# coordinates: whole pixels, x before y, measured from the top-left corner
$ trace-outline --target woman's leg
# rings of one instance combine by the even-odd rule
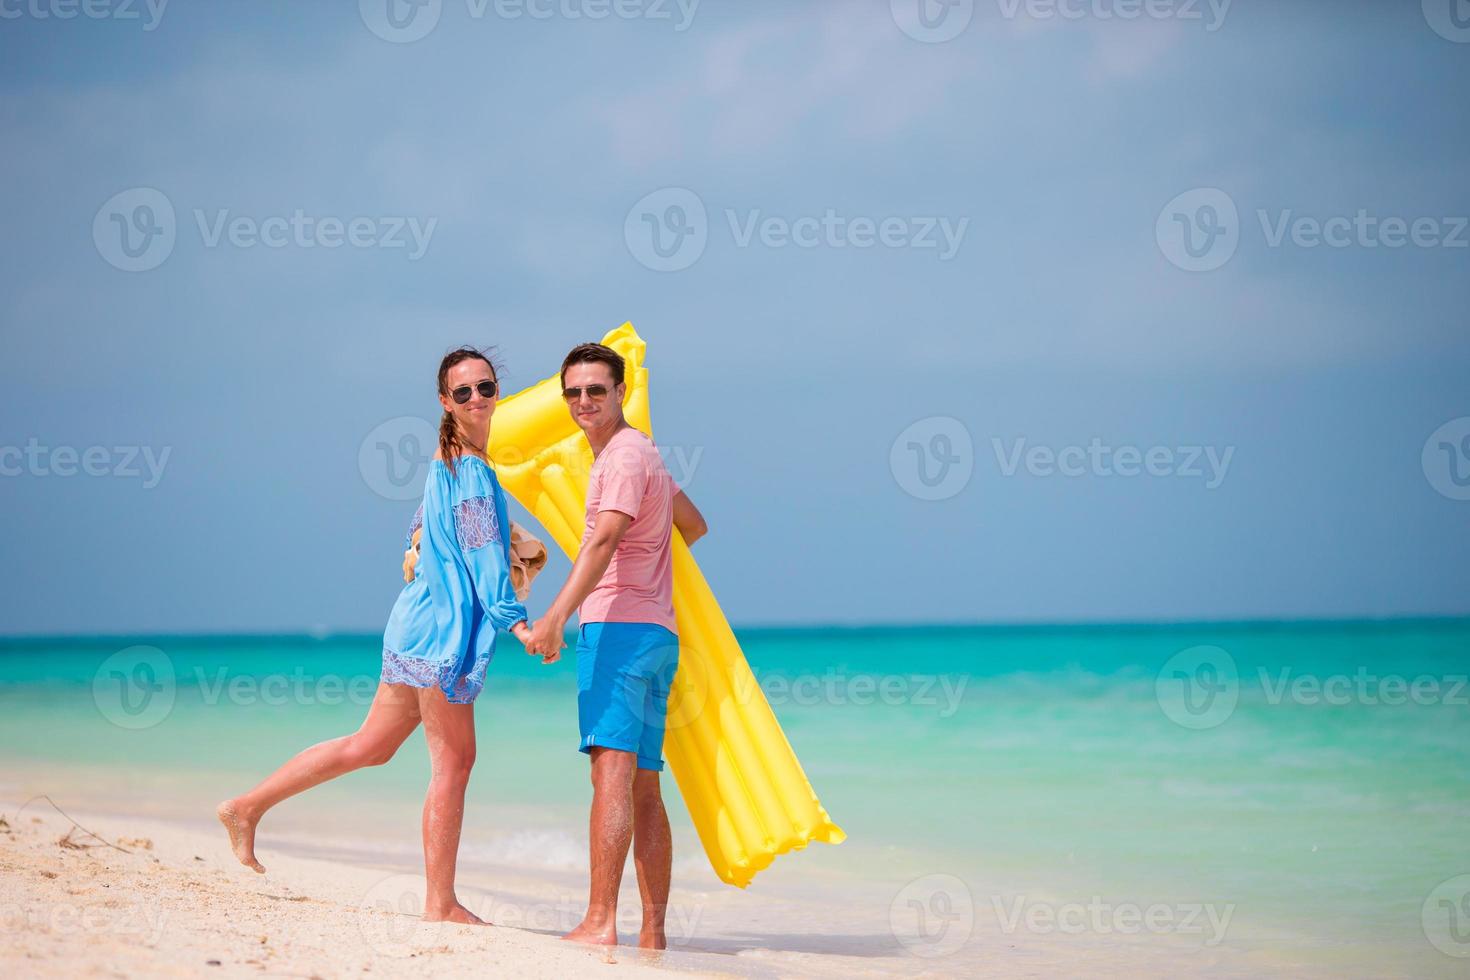
[[[430,757],[432,773],[423,813],[423,836],[427,885],[425,921],[449,921],[472,924],[487,924],[459,903],[455,893],[457,855],[461,834],[466,786],[475,760],[475,736],[472,704],[450,704],[441,689],[431,688],[420,692],[420,712],[423,719]]]
[[[262,874],[265,870],[255,858],[253,847],[256,826],[265,812],[283,800],[336,777],[363,767],[386,763],[420,722],[418,691],[405,685],[380,683],[369,712],[360,729],[353,734],[320,743],[300,752],[248,793],[221,803],[216,812],[229,834],[232,849],[241,863]]]

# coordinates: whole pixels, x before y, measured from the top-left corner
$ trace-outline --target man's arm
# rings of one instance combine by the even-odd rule
[[[686,494],[681,490],[674,495],[672,507],[672,520],[686,544],[691,545],[707,533],[708,527],[701,513]]]
[[[566,581],[545,615],[535,623],[527,649],[528,653],[541,654],[544,663],[552,663],[559,659],[566,622],[596,586],[605,572],[618,544],[626,533],[632,521],[630,516],[619,511],[606,510],[596,516],[591,537],[581,550]]]

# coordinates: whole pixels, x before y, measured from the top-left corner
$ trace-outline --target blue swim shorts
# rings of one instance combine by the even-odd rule
[[[578,708],[582,752],[587,753],[595,746],[636,753],[638,769],[663,771],[662,752],[670,688],[678,665],[678,636],[664,626],[646,623],[594,622],[580,625],[577,644]]]

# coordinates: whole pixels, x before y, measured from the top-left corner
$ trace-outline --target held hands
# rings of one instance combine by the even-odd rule
[[[510,631],[522,644],[528,646],[532,635],[527,620],[522,620],[513,626]]]
[[[523,620],[511,628],[511,632],[526,648],[528,654],[542,656],[544,665],[559,661],[561,647],[566,646],[560,639],[562,632],[560,628],[554,632],[555,642],[549,646],[550,653],[542,652],[548,648],[542,645],[545,641],[539,639],[539,632],[544,624],[548,623],[547,618],[539,622],[534,630],[528,625],[528,621]]]
[[[544,665],[554,663],[559,657],[559,651],[549,656],[541,654],[536,642],[536,635],[534,630],[528,626],[528,621],[522,621],[512,628],[511,632],[525,647],[528,654],[533,655],[542,655]]]
[[[565,622],[549,615],[534,623],[534,628],[528,629],[524,623],[517,628],[525,633],[515,633],[526,648],[528,654],[541,656],[543,664],[551,664],[559,661],[561,649],[566,645],[563,638]]]

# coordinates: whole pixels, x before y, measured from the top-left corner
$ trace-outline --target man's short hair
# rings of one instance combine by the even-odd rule
[[[563,361],[560,374],[562,386],[565,387],[565,373],[568,368],[578,363],[601,363],[608,366],[615,384],[623,384],[625,369],[624,360],[616,351],[600,343],[584,343],[572,349]]]

